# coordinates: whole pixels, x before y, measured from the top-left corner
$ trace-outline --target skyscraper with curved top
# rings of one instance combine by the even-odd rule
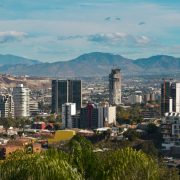
[[[114,68],[116,69],[112,69],[111,74],[109,76],[109,103],[112,105],[120,105],[121,103],[121,75],[120,68]]]
[[[24,87],[23,84],[19,84],[17,87],[13,88],[13,92],[14,108],[14,113],[15,117],[28,117],[30,116],[29,107],[29,89]]]

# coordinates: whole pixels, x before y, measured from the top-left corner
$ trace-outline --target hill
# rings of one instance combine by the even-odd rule
[[[103,76],[107,76],[113,67],[120,67],[122,72],[124,76],[131,75],[129,76],[138,75],[161,75],[180,74],[180,58],[176,58],[171,56],[161,55],[154,56],[147,58],[140,59],[134,60],[128,59],[119,55],[109,54],[111,53],[92,52],[94,53],[85,54],[78,57],[72,60],[68,61],[62,61],[51,63],[37,63],[40,61],[35,61],[34,64],[29,64],[30,60],[25,60],[29,62],[24,64],[23,63],[9,64],[4,65],[0,67],[0,73],[6,73],[16,75],[44,76],[45,77],[84,77]]]
[[[36,89],[49,88],[51,86],[51,82],[49,78],[36,78],[26,77],[20,76],[22,77],[17,77],[9,75],[0,75],[0,89],[12,88],[16,86],[18,84],[24,84],[25,86],[30,88],[31,89]]]
[[[30,65],[42,63],[40,61],[28,59],[27,58],[11,55],[0,55],[0,66],[9,65],[14,65],[19,64]]]
[[[172,56],[162,55],[156,55],[158,56],[153,56],[148,58],[138,59],[134,61],[134,65],[135,64],[140,67],[144,69],[147,75],[148,74],[164,74],[179,73],[180,71],[180,58],[176,58]]]

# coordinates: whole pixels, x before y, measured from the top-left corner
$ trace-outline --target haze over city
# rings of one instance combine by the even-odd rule
[[[118,54],[134,59],[160,54],[172,55],[176,57],[180,57],[180,37],[178,33],[180,30],[180,2],[176,0],[171,1],[167,0],[128,0],[124,1],[112,0],[93,0],[89,1],[81,0],[70,0],[66,1],[60,0],[33,0],[29,1],[19,0],[0,0],[0,54],[11,54],[39,60],[46,62],[52,62],[56,61],[69,60],[82,54],[97,51]]]

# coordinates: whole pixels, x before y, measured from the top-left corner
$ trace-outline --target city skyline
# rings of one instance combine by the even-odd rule
[[[95,51],[119,54],[134,59],[142,57],[146,57],[158,54],[165,54],[180,57],[180,48],[179,44],[180,40],[178,34],[180,27],[178,23],[180,20],[180,2],[176,0],[170,2],[166,0],[149,0],[148,2],[144,0],[129,0],[125,2],[120,2],[116,0],[97,0],[87,1],[81,0],[79,1],[71,0],[67,2],[60,0],[41,0],[37,2],[33,0],[25,2],[21,0],[8,1],[0,0],[0,54],[12,54],[27,57],[33,59],[38,59],[44,62],[49,62],[67,60],[74,58],[82,54]]]

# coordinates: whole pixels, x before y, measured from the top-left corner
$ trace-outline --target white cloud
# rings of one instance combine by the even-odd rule
[[[137,43],[143,45],[143,44],[147,44],[151,42],[150,38],[149,38],[146,36],[141,36],[137,38],[136,39]]]
[[[0,32],[0,43],[5,43],[15,41],[19,41],[23,39],[28,36],[28,34],[24,32],[12,31],[3,31],[5,32]]]
[[[150,43],[151,41],[149,37],[143,35],[141,36],[135,36],[130,34],[119,32],[115,32],[117,33],[102,33],[91,35],[88,37],[89,42],[90,41],[91,41],[99,43],[116,44],[121,44],[138,45],[145,45]]]

